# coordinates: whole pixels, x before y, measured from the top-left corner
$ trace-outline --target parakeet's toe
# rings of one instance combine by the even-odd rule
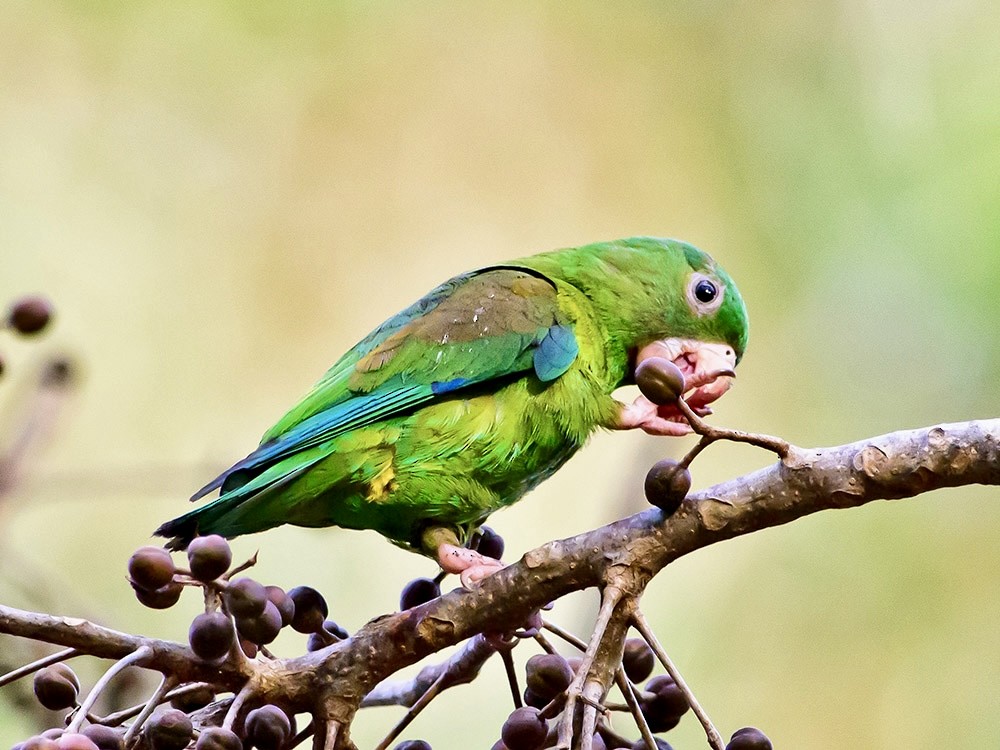
[[[482,580],[504,568],[506,566],[501,561],[483,557],[483,564],[475,565],[462,571],[460,575],[460,579],[464,588],[468,589],[472,589],[479,585]]]
[[[449,573],[455,573],[459,574],[463,586],[468,589],[475,587],[481,580],[505,567],[504,563],[499,560],[483,555],[477,551],[447,543],[440,543],[436,550],[437,559],[443,570]]]

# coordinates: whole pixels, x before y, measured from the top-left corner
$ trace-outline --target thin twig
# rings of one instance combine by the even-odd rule
[[[656,741],[643,713],[633,686],[626,674],[623,667],[619,667],[615,676],[616,682],[625,699],[646,746],[647,750],[657,750]]]
[[[109,726],[116,726],[139,714],[150,702],[146,701],[141,703],[98,718],[93,723]],[[214,691],[214,687],[209,683],[199,682],[187,684],[171,690],[164,695],[160,703],[166,702],[208,688]]]
[[[129,727],[125,734],[124,741],[125,746],[128,747],[133,739],[140,730],[145,722],[163,701],[165,696],[176,683],[175,678],[165,675],[158,686],[134,721]]]
[[[696,445],[692,447],[678,463],[679,468],[685,468],[689,467],[693,460],[698,455],[713,442],[716,441],[714,439],[706,436],[702,436]]]
[[[517,677],[511,651],[511,649],[501,649],[499,653],[504,665],[515,709],[522,708],[523,704],[521,698]]]
[[[537,633],[532,637],[547,654],[557,654],[556,650],[544,635]],[[544,621],[543,626],[544,628]]]
[[[232,730],[239,712],[246,701],[253,693],[253,686],[249,680],[236,695],[231,703],[224,719],[222,728]]]
[[[304,741],[312,736],[315,730],[315,722],[311,719],[310,722],[284,746],[284,750],[291,750],[296,747]]]
[[[67,733],[75,733],[79,731],[88,713],[92,708],[100,694],[115,676],[128,667],[152,656],[152,649],[147,646],[143,646],[115,663],[106,671],[88,694],[67,728]]]
[[[77,649],[69,648],[41,658],[8,673],[0,677],[0,688],[23,677],[33,673],[47,666],[64,661],[80,654]]]
[[[256,565],[258,561],[258,557],[259,551],[255,551],[253,555],[245,562],[237,566],[231,570],[222,577],[223,580],[228,582],[230,580],[236,575]]]
[[[575,635],[548,621],[544,621],[543,627],[556,635],[575,647],[584,652],[587,650],[587,644]]]
[[[637,608],[633,614],[633,624],[640,633],[684,695],[695,714],[704,727],[709,743],[714,750],[724,750],[724,743],[721,736],[702,707],[657,639],[641,611]]]
[[[416,702],[378,745],[374,750],[386,750],[394,739],[399,736],[402,732],[437,695],[443,687],[447,673],[443,672]]]
[[[601,606],[596,619],[590,642],[585,651],[582,662],[567,691],[567,701],[563,716],[559,723],[557,747],[567,750],[571,747],[576,700],[582,693],[586,679],[611,618],[623,592],[618,587],[609,585],[603,591]]]
[[[786,459],[792,451],[792,446],[786,441],[775,436],[717,427],[711,425],[699,417],[683,399],[677,399],[676,404],[695,432],[710,442],[717,440],[726,440],[750,444],[775,453],[782,459]],[[695,454],[704,448],[696,446]]]

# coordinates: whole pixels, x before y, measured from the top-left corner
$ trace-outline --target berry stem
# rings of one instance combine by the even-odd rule
[[[124,736],[124,743],[127,748],[145,722],[152,714],[158,705],[164,701],[167,694],[177,684],[174,677],[164,676],[154,692],[147,701],[134,721],[129,727]]]
[[[571,633],[548,621],[544,621],[543,627],[561,638],[581,651],[587,651],[587,644]]]
[[[444,686],[447,672],[442,672],[431,685],[410,708],[406,714],[376,747],[375,750],[386,750],[389,746],[417,716],[438,694]]]
[[[0,687],[10,683],[50,665],[57,663],[62,662],[80,654],[78,650],[73,648],[69,648],[41,658],[12,671],[0,676]]]
[[[550,642],[540,632],[534,634],[533,638],[546,653],[551,654],[556,654],[557,652]],[[543,628],[545,624],[543,620]]]
[[[258,551],[255,551],[253,555],[245,562],[237,566],[221,577],[222,580],[227,582],[240,573],[256,565],[258,556]]]
[[[92,722],[106,726],[114,727],[136,716],[146,708],[148,701],[144,702],[102,717]],[[162,703],[208,688],[215,690],[211,683],[199,682],[186,684],[170,691],[163,696]]]
[[[614,678],[625,699],[646,746],[647,750],[656,750],[656,744],[655,739],[641,710],[635,688],[625,673],[623,667],[619,667]]]
[[[499,649],[498,652],[503,662],[508,681],[512,696],[515,709],[523,708],[515,667],[510,649]]]
[[[314,720],[311,719],[307,725],[300,731],[284,746],[284,750],[291,750],[296,747],[314,734],[315,730],[315,725]]]
[[[707,714],[696,699],[693,693],[657,639],[641,611],[637,608],[632,615],[633,624],[648,644],[673,680],[684,695],[696,716],[702,724],[706,733],[709,744],[714,750],[724,750],[724,743],[720,734],[711,721]]]
[[[115,676],[126,668],[136,663],[149,658],[154,654],[149,646],[143,646],[114,663],[97,682],[81,704],[74,717],[66,729],[67,733],[77,733],[100,694]]]
[[[250,680],[248,680],[233,699],[228,709],[221,728],[232,731],[238,715],[244,704],[253,693],[253,687]],[[237,643],[237,650],[242,651]]]
[[[792,451],[792,446],[786,441],[780,438],[764,434],[715,427],[702,420],[683,399],[678,399],[676,403],[679,409],[687,420],[694,432],[702,436],[702,441],[691,451],[696,455],[708,444],[717,440],[727,440],[746,443],[759,447],[777,454],[782,459],[786,459]],[[707,440],[705,446],[700,445]]]

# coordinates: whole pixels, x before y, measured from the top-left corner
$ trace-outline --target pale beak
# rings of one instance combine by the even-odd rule
[[[736,353],[728,344],[704,342],[692,339],[671,338],[652,342],[641,349],[636,356],[636,365],[650,357],[662,357],[671,361],[680,368],[685,377],[685,401],[699,414],[710,413],[709,405],[728,391],[735,377]]]

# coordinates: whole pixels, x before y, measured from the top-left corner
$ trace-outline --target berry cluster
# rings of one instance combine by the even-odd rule
[[[203,661],[222,664],[238,648],[244,658],[255,658],[286,626],[309,636],[307,649],[315,650],[348,637],[346,630],[327,618],[328,607],[323,595],[309,586],[300,586],[287,591],[277,586],[264,585],[246,575],[235,577],[253,565],[254,560],[233,568],[230,544],[220,535],[196,537],[187,548],[187,569],[177,566],[168,550],[151,546],[139,548],[128,560],[129,582],[139,602],[151,608],[162,609],[175,605],[185,587],[202,588],[206,608],[191,621],[187,640],[194,655]],[[143,723],[141,737],[152,750],[183,750],[193,743],[196,750],[241,750],[245,745],[263,750],[282,750],[295,736],[295,717],[277,706],[266,704],[249,711],[238,734],[228,728],[208,727],[197,733],[189,714],[210,704],[217,696],[210,685],[197,683],[176,691],[169,708],[158,710]],[[122,729],[95,723],[86,724],[72,712],[67,718],[68,729],[50,729],[15,746],[14,750],[124,750],[127,735]],[[80,682],[73,670],[60,661],[35,671],[34,692],[40,704],[51,710],[80,709]]]
[[[274,641],[284,626],[311,636],[307,648],[314,650],[347,637],[347,633],[335,623],[327,619],[328,607],[323,595],[309,586],[300,586],[287,591],[273,585],[266,586],[247,576],[232,577],[250,566],[252,562],[231,570],[232,553],[227,540],[217,534],[193,538],[187,549],[188,570],[176,568],[170,553],[159,547],[143,547],[134,553],[128,563],[129,579],[138,601],[154,609],[175,605],[184,586],[198,586],[204,589],[206,610],[194,618],[189,629],[188,640],[192,650],[201,660],[212,661],[224,659],[237,642],[247,657],[254,658],[259,649]]]

